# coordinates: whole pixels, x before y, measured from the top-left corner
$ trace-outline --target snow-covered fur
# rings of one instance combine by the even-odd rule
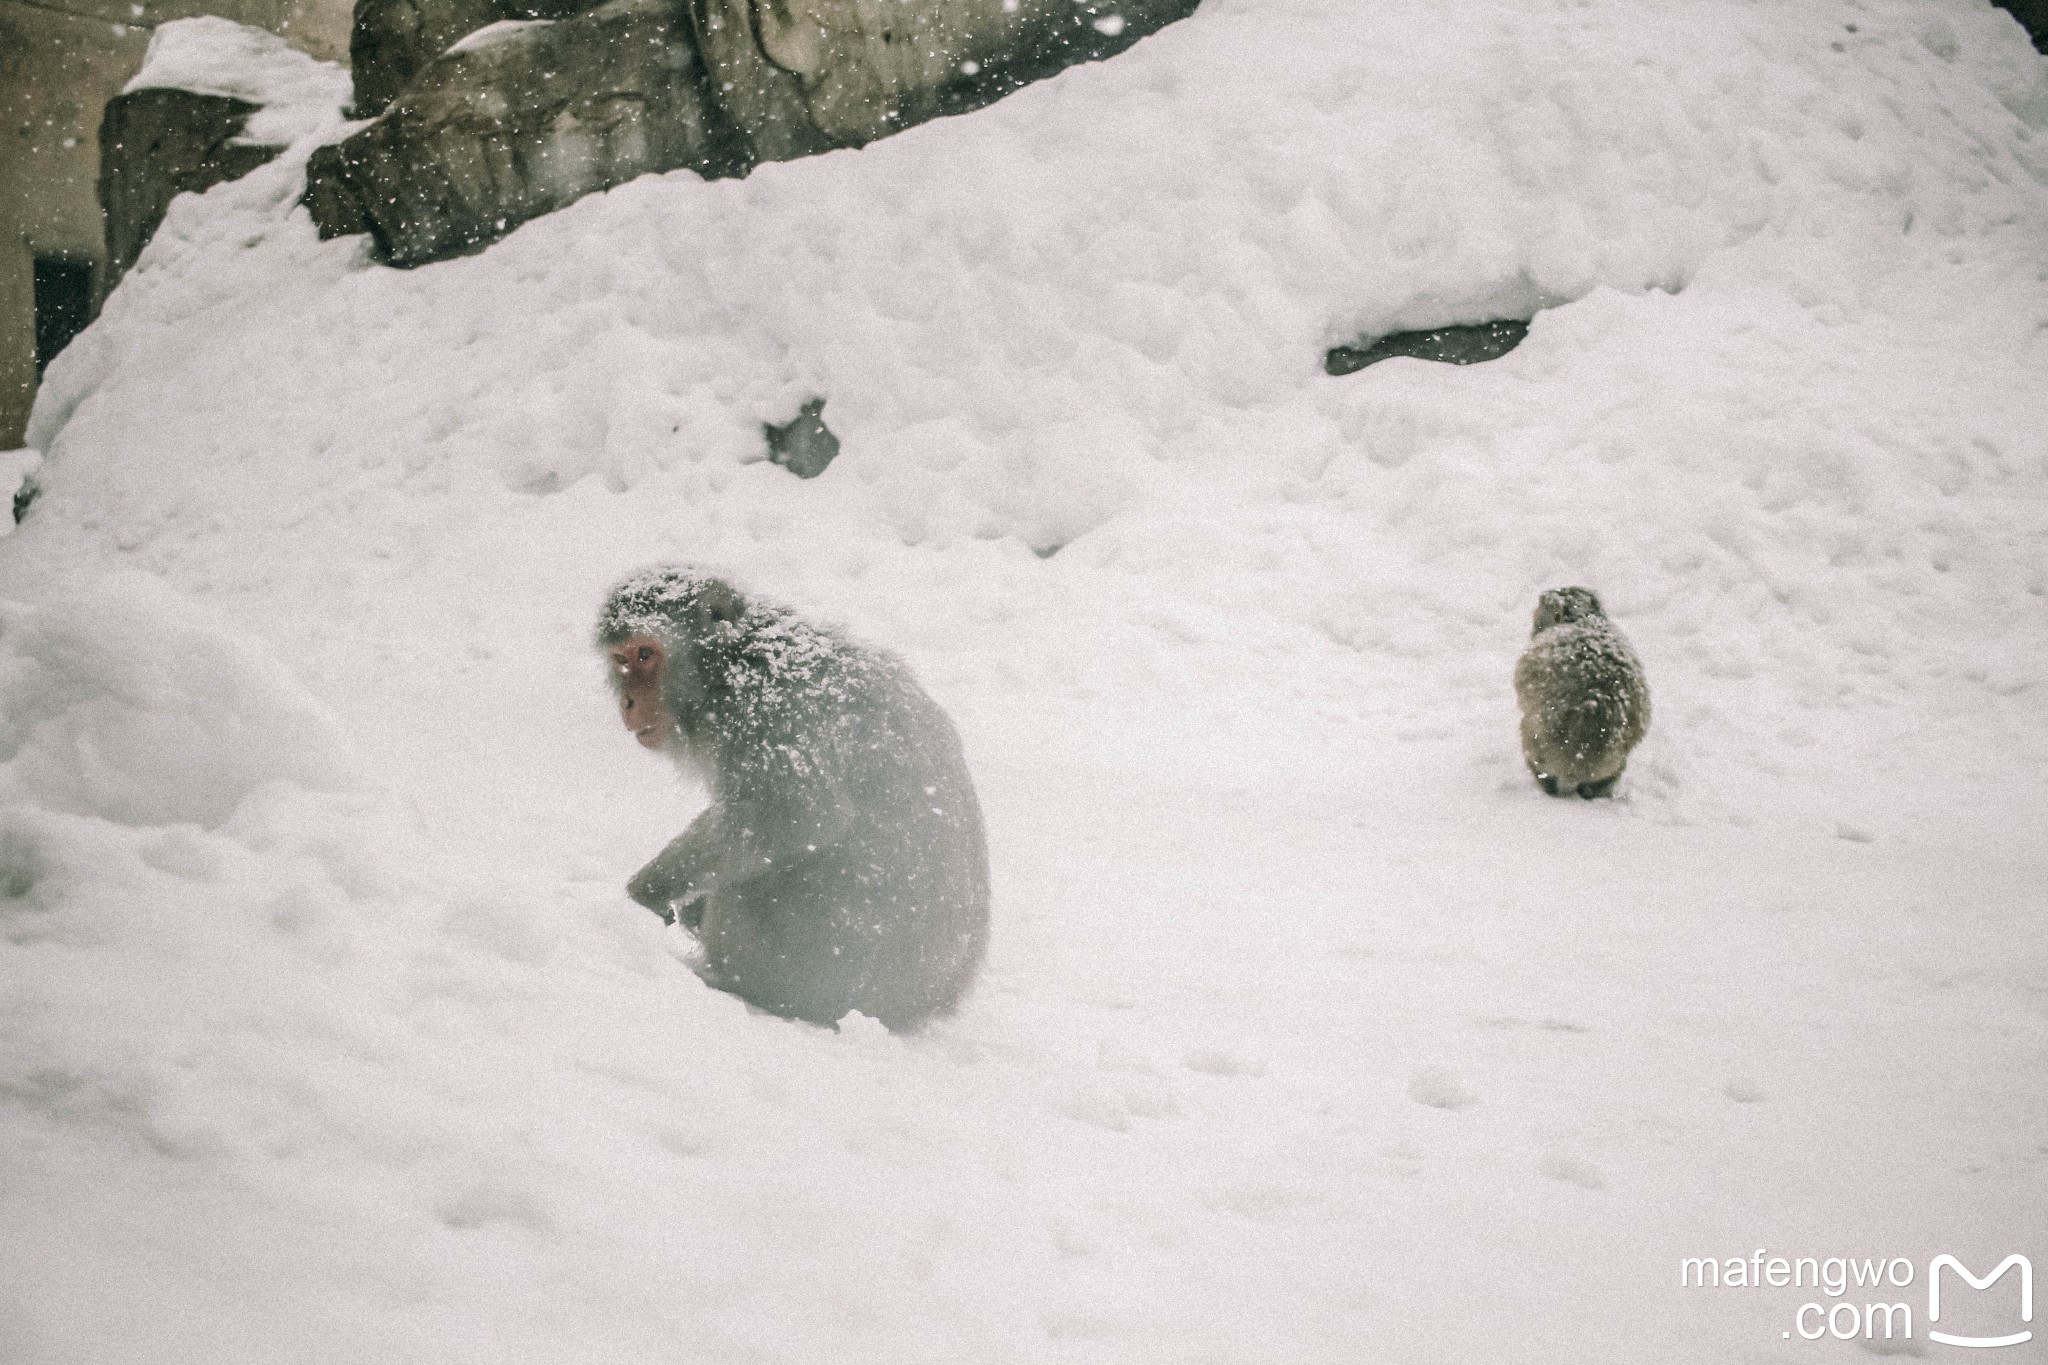
[[[910,1029],[956,1006],[981,962],[987,937],[989,894],[985,838],[977,799],[953,725],[895,656],[850,641],[780,605],[745,598],[723,580],[682,566],[659,566],[634,574],[613,590],[599,618],[600,647],[643,633],[661,640],[668,657],[661,693],[674,728],[666,751],[708,783],[714,803],[628,885],[636,900],[694,930],[703,947],[702,977],[770,1012],[829,1025],[856,1009],[895,1029]]]
[[[1575,792],[1585,798],[1608,795],[1624,769],[1629,753],[1647,731],[1651,707],[1643,669],[1630,647],[1606,615],[1595,593],[1580,586],[1544,591],[1534,613],[1531,643],[1516,664],[1515,687],[1522,714],[1521,737],[1526,764],[1540,785],[1551,795]]]

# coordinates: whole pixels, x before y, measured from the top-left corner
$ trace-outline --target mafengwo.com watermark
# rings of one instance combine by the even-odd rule
[[[2033,1339],[2032,1264],[2026,1256],[2012,1253],[1980,1277],[1953,1254],[1938,1254],[1927,1261],[1923,1272],[1909,1258],[1784,1257],[1759,1249],[1747,1258],[1685,1258],[1680,1265],[1680,1287],[1714,1289],[1812,1289],[1817,1296],[1791,1309],[1792,1325],[1780,1334],[1790,1340],[1911,1340],[1919,1326],[1929,1341],[1956,1347],[1995,1348],[2019,1345]],[[1975,1301],[1968,1291],[1988,1291],[2016,1270],[2017,1298],[2001,1290],[1994,1301]],[[1950,1329],[1967,1322],[1970,1331],[1942,1330],[1946,1310]],[[1925,1318],[1916,1323],[1915,1304],[1924,1304]]]

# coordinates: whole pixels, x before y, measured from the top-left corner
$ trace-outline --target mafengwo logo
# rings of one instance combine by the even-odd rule
[[[1929,1266],[1929,1339],[1948,1345],[1987,1348],[2015,1345],[2031,1340],[2030,1329],[1998,1337],[1957,1336],[1934,1330],[1932,1326],[1940,1318],[1940,1271],[1950,1267],[1975,1290],[1986,1290],[2010,1269],[2018,1267],[2020,1291],[2020,1322],[2027,1323],[2032,1321],[2031,1262],[2017,1253],[2009,1256],[1982,1280],[1975,1276],[1952,1255],[1944,1254],[1933,1259]]]
[[[1808,1301],[1793,1310],[1793,1326],[1780,1337],[1807,1340],[1911,1340],[1915,1335],[1911,1302],[1859,1302],[1866,1298],[1890,1298],[1916,1282],[1916,1268],[1909,1258],[1781,1257],[1759,1249],[1750,1258],[1687,1258],[1681,1261],[1681,1288],[1812,1288],[1833,1302]],[[1986,1349],[2019,1345],[2032,1339],[2032,1269],[2028,1257],[2011,1254],[1981,1278],[1954,1255],[1943,1253],[1927,1262],[1926,1339],[1947,1346]],[[1954,1272],[1949,1296],[1950,1326],[1957,1326],[1958,1295],[1964,1288],[1988,1292],[2012,1270],[2018,1270],[2017,1323],[2021,1330],[1995,1333],[1942,1331],[1943,1271]],[[1980,1328],[1991,1309],[1970,1301],[1963,1319]]]

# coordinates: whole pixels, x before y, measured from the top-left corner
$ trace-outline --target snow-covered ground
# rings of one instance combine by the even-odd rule
[[[1209,0],[1191,21],[974,115],[729,183],[649,177],[529,225],[480,256],[400,274],[315,234],[295,198],[315,132],[249,179],[180,201],[100,318],[51,368],[31,430],[44,495],[0,551],[0,1352],[6,1362],[1795,1362],[1883,1354],[2041,1362],[2044,1342],[1973,1352],[1927,1340],[1927,1263],[2048,1251],[2048,63],[1984,0],[1373,0]],[[996,934],[981,985],[960,1015],[911,1038],[779,1023],[705,989],[621,884],[700,801],[618,727],[587,632],[606,585],[655,559],[698,560],[903,653],[960,723],[990,822]],[[1648,667],[1656,714],[1616,802],[1548,800],[1521,770],[1509,676],[1540,589],[1594,586]],[[1471,369],[1399,359],[1335,380],[1318,363],[1334,342],[1543,308],[1519,350]],[[1765,1256],[1905,1260],[1911,1288],[1679,1288],[1681,1260]],[[812,482],[767,463],[759,432],[820,394],[844,452]],[[1866,1303],[1909,1303],[1912,1340],[1802,1341],[1800,1306]],[[1946,1284],[1941,1329],[2016,1331],[2014,1277],[1980,1296]]]

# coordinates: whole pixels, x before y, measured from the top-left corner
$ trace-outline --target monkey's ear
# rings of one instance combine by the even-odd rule
[[[707,629],[717,625],[735,622],[745,613],[745,601],[732,586],[719,579],[708,581],[699,594],[695,605],[699,629]]]

